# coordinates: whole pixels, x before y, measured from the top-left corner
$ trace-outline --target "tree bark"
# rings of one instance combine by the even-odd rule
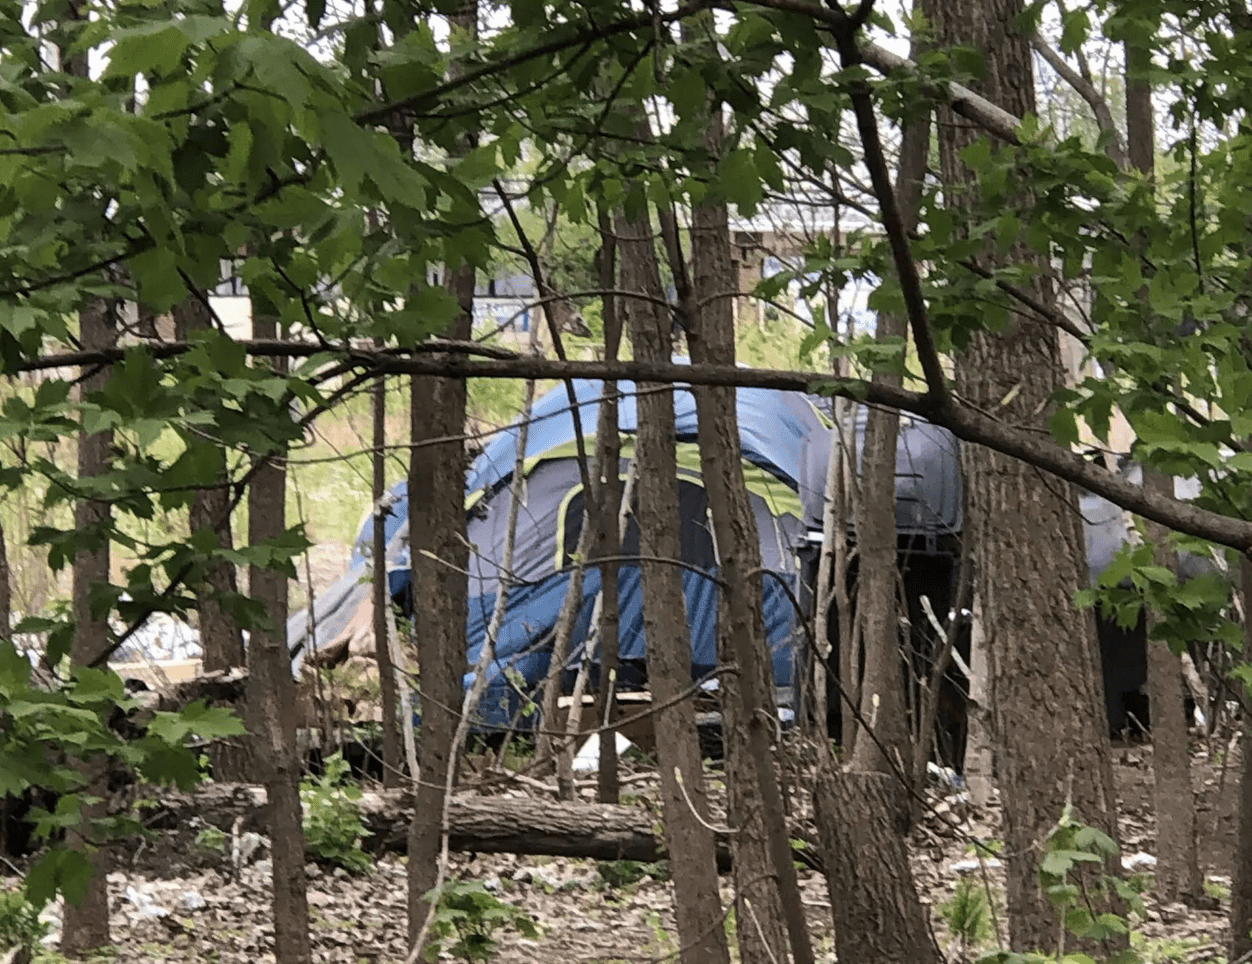
[[[416,940],[429,908],[424,896],[435,886],[440,845],[443,795],[463,693],[462,679],[466,669],[466,631],[468,546],[465,541],[464,479],[465,457],[461,435],[465,429],[466,383],[457,379],[419,378],[413,380],[411,402],[411,433],[414,445],[409,476],[412,576],[414,610],[421,720],[418,742],[420,781],[409,842],[408,875],[410,941]],[[475,275],[473,266],[462,266],[449,273],[447,287],[460,306],[460,313],[447,336],[463,340],[470,336]]]
[[[236,567],[226,560],[218,558],[209,562],[203,577],[194,587],[199,621],[199,632],[205,672],[216,672],[246,666],[246,659],[242,632],[236,620],[226,613],[221,604],[223,597],[238,593]],[[216,452],[219,468],[215,486],[196,490],[189,512],[189,530],[193,534],[207,528],[213,533],[217,549],[229,551],[234,547],[231,520],[231,503],[225,450],[220,448]],[[240,780],[253,777],[250,741],[216,745],[209,752],[215,779]],[[191,292],[173,311],[176,338],[186,341],[196,332],[212,328],[212,318],[207,302],[208,292]]]
[[[904,693],[904,668],[900,654],[898,554],[896,520],[896,454],[900,414],[894,410],[871,407],[868,411],[861,470],[856,529],[859,554],[857,612],[862,622],[866,656],[861,693],[861,715],[866,721],[873,720],[874,740],[866,734],[854,746],[851,762],[852,770],[879,773],[907,770],[903,762],[911,759]],[[906,124],[903,133],[895,193],[906,233],[916,228],[930,140],[929,115]],[[880,341],[907,337],[907,318],[883,311],[878,316],[876,338]],[[904,357],[897,367],[874,374],[875,382],[901,388]],[[896,803],[906,801],[902,794]]]
[[[77,666],[90,665],[108,646],[109,630],[106,614],[95,614],[90,599],[93,586],[108,585],[110,579],[109,504],[82,499],[75,504],[75,525],[80,533],[99,531],[100,541],[95,547],[80,549],[74,559],[72,577],[72,603],[75,625],[70,661]],[[111,944],[107,884],[108,863],[106,850],[89,845],[79,833],[67,832],[68,845],[85,851],[92,866],[92,879],[81,903],[66,902],[60,949],[67,956],[81,955]],[[80,313],[80,341],[85,349],[111,347],[116,340],[116,302],[94,297]],[[87,479],[104,473],[108,468],[114,438],[111,430],[78,437],[77,477]],[[89,760],[76,764],[88,781],[85,792],[102,797],[106,768],[102,760]],[[108,367],[84,378],[79,387],[84,400],[108,381]],[[104,803],[83,806],[83,820],[101,819],[107,815]],[[86,77],[86,63],[73,58],[68,72]]]
[[[107,614],[94,615],[90,601],[92,585],[110,583],[111,558],[108,532],[110,513],[109,503],[80,500],[75,505],[75,526],[81,534],[99,526],[101,540],[93,547],[80,549],[74,558],[72,572],[72,605],[75,627],[70,656],[72,665],[89,665],[107,648],[109,637]],[[108,853],[87,843],[79,833],[67,832],[67,844],[85,851],[92,866],[92,877],[83,900],[77,904],[66,902],[60,946],[64,955],[73,956],[92,951],[110,944],[109,904],[107,887]],[[117,334],[117,303],[93,296],[79,312],[79,339],[83,350],[114,348]],[[78,437],[77,470],[79,478],[90,478],[106,472],[114,439],[111,430]],[[103,798],[106,765],[102,760],[88,760],[77,764],[88,781],[85,792]],[[77,79],[91,76],[86,51],[67,56],[66,48],[58,48],[64,71]],[[79,399],[84,399],[107,384],[111,369],[102,367],[79,383]],[[71,0],[64,14],[69,21],[83,20],[88,14],[81,0]],[[104,803],[85,805],[81,814],[84,821],[106,816]]]
[[[1153,750],[1154,797],[1157,833],[1154,892],[1162,902],[1184,901],[1193,904],[1203,900],[1203,877],[1199,865],[1195,811],[1196,801],[1192,780],[1183,683],[1180,661],[1163,642],[1152,638],[1156,615],[1147,613],[1147,674]],[[1155,170],[1154,121],[1150,83],[1151,53],[1128,40],[1124,44],[1126,71],[1127,157],[1131,166],[1151,181]],[[1157,547],[1156,562],[1178,572],[1177,557],[1166,549],[1167,530],[1158,524],[1148,522],[1148,534]],[[1173,479],[1145,467],[1143,484],[1166,496],[1174,496]]]
[[[1093,615],[1075,611],[1071,593],[1086,582],[1084,545],[1075,491],[1018,462],[976,446],[965,446],[962,455],[970,512],[968,521],[978,539],[975,592],[980,600],[994,702],[992,714],[1004,808],[1010,946],[1019,952],[1052,948],[1058,928],[1055,912],[1037,885],[1037,847],[1070,801],[1077,818],[1116,838],[1116,806]],[[1016,318],[1002,334],[978,333],[957,360],[956,387],[960,397],[1010,423],[1047,431],[1050,393],[1065,382],[1056,329]],[[987,74],[978,91],[1018,116],[1035,113],[1032,63],[1029,42],[1014,26],[1023,8],[1019,0],[967,0],[952,5],[927,0],[921,5],[942,47],[960,43],[984,51]],[[977,186],[958,156],[974,137],[946,111],[940,111],[940,165],[948,207],[959,208]],[[1037,256],[1019,247],[1013,255],[1027,262]],[[1051,294],[1039,284],[1035,294],[1046,302]]]
[[[245,653],[241,630],[235,621],[224,612],[220,603],[221,597],[238,592],[235,567],[225,560],[216,559],[209,564],[203,582],[195,587],[204,667],[206,673],[245,666]],[[196,490],[190,512],[189,527],[193,534],[206,527],[214,533],[218,550],[233,550],[230,501],[224,451],[220,451],[220,466],[216,487]],[[173,311],[176,337],[187,341],[196,332],[207,331],[213,326],[206,291],[202,291],[190,293]]]
[[[445,787],[453,757],[453,742],[464,697],[462,680],[467,668],[466,631],[469,552],[464,504],[465,452],[461,438],[465,429],[467,389],[462,378],[413,378],[411,392],[411,438],[413,445],[409,469],[410,543],[414,612],[421,718],[417,749],[419,773],[411,775],[416,787],[416,806],[409,834],[407,867],[409,943],[417,944],[432,908],[425,895],[438,884]],[[460,309],[445,335],[458,340],[471,338],[475,272],[472,264],[446,265],[445,287]],[[448,20],[454,32],[477,32],[478,0],[468,0]],[[457,76],[461,67],[453,62],[449,76]],[[463,142],[459,149],[467,152],[471,145]]]
[[[300,766],[296,750],[296,709],[295,686],[286,639],[288,607],[288,577],[280,570],[253,565],[249,569],[249,595],[264,608],[267,623],[251,628],[248,647],[247,723],[261,775],[273,808],[272,826],[274,951],[278,964],[309,964],[312,958],[309,933],[303,837],[299,788]],[[265,461],[253,476],[248,495],[249,544],[256,546],[286,533],[285,509],[286,497],[285,441],[275,438]],[[254,319],[254,330],[259,337],[275,337],[277,326],[275,318],[259,313]],[[272,365],[277,373],[286,370],[286,359],[275,358]],[[280,418],[284,410],[277,409],[271,414]]]
[[[383,783],[387,789],[399,786],[403,770],[402,751],[398,712],[398,689],[396,673],[391,656],[391,606],[386,557],[385,517],[381,505],[386,492],[385,469],[386,422],[386,378],[381,376],[374,383],[372,394],[373,422],[372,495],[375,508],[372,547],[372,590],[375,655],[380,683],[382,726]]]
[[[1244,959],[1252,952],[1252,714],[1243,713],[1242,736],[1240,743],[1240,781],[1237,850],[1233,858],[1230,915],[1231,942],[1228,959],[1232,961]],[[1245,554],[1239,560],[1240,593],[1242,597],[1244,624],[1244,661],[1252,661],[1252,558]]]
[[[596,503],[600,508],[595,552],[598,558],[618,557],[622,552],[618,518],[621,511],[629,511],[629,506],[622,506],[623,487],[620,471],[619,391],[616,381],[605,381],[603,387],[597,430],[599,493]],[[609,727],[613,723],[616,709],[615,690],[619,661],[619,565],[615,563],[600,565],[601,595],[598,634],[600,650],[600,670],[597,712],[599,725]],[[606,728],[599,736],[598,798],[601,804],[617,804],[620,794],[616,730]],[[601,244],[598,267],[601,290],[613,290],[617,284],[617,248],[610,215],[601,211],[599,218]],[[606,359],[617,359],[623,332],[618,299],[607,295],[602,299]],[[619,515],[610,511],[613,506],[619,507]]]
[[[914,884],[905,841],[912,811],[906,787],[899,785],[912,771],[904,692],[904,669],[900,652],[896,502],[897,412],[872,408],[868,413],[858,497],[854,499],[859,557],[857,611],[865,642],[865,670],[861,687],[861,713],[870,729],[857,735],[847,772],[838,772],[830,759],[823,762],[815,800],[836,932],[837,955],[841,961],[905,962],[925,964],[942,960]],[[929,144],[929,117],[905,125],[895,194],[907,230],[915,228]],[[877,339],[904,338],[908,322],[902,317],[879,313]],[[899,369],[875,373],[874,381],[895,386],[902,384],[902,358]]]
[[[879,773],[835,773],[829,763],[822,765],[815,787],[814,802],[834,922],[837,960],[851,964],[933,964],[943,961],[913,882],[906,844],[906,809],[899,805],[900,789],[896,777]]]
[[[709,815],[692,703],[678,698],[690,687],[691,656],[680,570],[664,563],[641,561],[643,617],[649,677],[655,701],[667,708],[657,713],[656,730],[669,736],[658,743],[666,839],[671,860],[678,930],[684,964],[728,964],[729,956],[718,889],[713,836],[702,821]],[[680,559],[677,469],[673,393],[669,385],[639,383],[636,462],[638,466],[640,556],[655,559]],[[670,314],[657,306],[664,303],[651,226],[645,214],[631,218],[621,215],[617,222],[622,290],[644,294],[649,300],[625,297],[619,301],[637,359],[657,361],[671,357]]]
[[[7,538],[2,525],[0,525],[0,639],[9,639],[12,627],[12,592],[11,575],[7,550]]]
[[[719,593],[717,640],[719,662],[737,662],[740,672],[722,679],[721,691],[729,818],[734,828],[736,925],[743,964],[785,960],[789,934],[796,962],[812,961],[812,951],[785,825],[785,814],[771,745],[776,717],[773,674],[764,628],[761,594],[762,577],[759,538],[743,475],[735,388],[703,386],[695,390],[702,474],[709,503],[721,580],[735,591]],[[688,342],[693,364],[736,364],[733,306],[726,293],[737,290],[726,203],[710,199],[693,207],[690,233],[692,273],[688,315]],[[713,104],[707,143],[716,155],[723,141],[722,104]],[[670,257],[676,278],[686,273],[678,257]],[[672,242],[678,255],[677,231]]]

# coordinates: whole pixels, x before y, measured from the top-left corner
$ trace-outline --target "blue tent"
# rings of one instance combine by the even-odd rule
[[[480,724],[503,725],[514,718],[526,692],[547,674],[557,618],[571,580],[572,555],[581,531],[583,504],[575,441],[580,428],[588,449],[593,446],[602,382],[574,381],[578,418],[577,424],[564,385],[542,396],[534,405],[525,454],[526,482],[515,537],[511,587],[490,670],[488,692],[479,707]],[[797,622],[789,591],[797,589],[796,549],[804,542],[803,506],[813,499],[806,482],[820,476],[809,461],[824,457],[826,430],[821,415],[803,394],[741,388],[737,393],[741,452],[765,568],[772,574],[762,580],[766,636],[774,658],[775,683],[786,693],[792,682],[793,645]],[[467,538],[474,548],[470,561],[466,687],[481,652],[499,588],[518,432],[516,425],[494,436],[468,471],[466,484]],[[695,402],[690,391],[680,386],[674,391],[683,561],[695,569],[681,572],[692,651],[692,677],[698,679],[716,666],[717,585],[711,578],[718,570],[700,471]],[[316,631],[310,634],[307,613],[296,614],[288,628],[289,645],[319,648],[333,640],[367,598],[374,521],[367,517],[355,542],[351,571],[315,605]],[[638,564],[619,565],[619,686],[645,683],[646,655]],[[409,584],[407,488],[403,482],[390,492],[383,519],[392,594],[403,599]],[[598,569],[587,568],[572,636],[570,664],[576,666],[592,630],[592,614],[601,583]],[[632,454],[637,422],[634,384],[622,382],[619,411],[624,476]],[[639,535],[632,519],[622,555],[636,555]]]

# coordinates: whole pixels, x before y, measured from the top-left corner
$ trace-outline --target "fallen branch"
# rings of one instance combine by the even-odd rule
[[[656,816],[641,808],[587,803],[568,803],[524,797],[482,797],[459,795],[451,798],[449,813],[449,849],[460,852],[496,853],[652,862],[666,858],[663,837],[655,833]],[[267,834],[270,820],[265,790],[261,786],[212,783],[191,794],[170,794],[145,822],[152,829],[170,829],[188,824],[193,817],[229,832],[237,818],[243,817],[243,829]],[[410,788],[363,793],[358,802],[363,822],[371,833],[362,846],[373,854],[405,852],[414,799]],[[719,870],[729,870],[731,859],[727,838],[719,835],[717,849]]]

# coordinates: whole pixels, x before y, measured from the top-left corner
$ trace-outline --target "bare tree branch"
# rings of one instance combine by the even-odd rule
[[[1089,78],[1069,64],[1060,53],[1037,35],[1031,38],[1031,45],[1058,75],[1068,83],[1091,108],[1104,141],[1104,150],[1111,160],[1122,170],[1126,167],[1126,151],[1124,141],[1116,125],[1108,102],[1096,88]]]

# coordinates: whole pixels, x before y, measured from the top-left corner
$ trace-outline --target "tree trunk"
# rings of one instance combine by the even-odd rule
[[[203,578],[194,588],[196,598],[204,672],[213,672],[246,666],[246,658],[242,632],[236,620],[226,613],[221,604],[222,597],[238,593],[236,567],[220,557],[209,562]],[[212,530],[218,550],[230,551],[234,547],[231,520],[231,503],[225,450],[219,447],[215,453],[219,466],[216,487],[196,490],[189,512],[189,530],[193,534],[203,529]],[[240,780],[252,778],[251,743],[246,740],[217,743],[208,751],[214,777],[221,780]],[[212,317],[207,302],[208,292],[191,292],[173,311],[176,340],[187,341],[196,331],[208,331],[212,326]]]
[[[224,612],[220,603],[221,597],[238,592],[235,567],[224,560],[218,559],[210,563],[203,582],[195,587],[204,670],[210,672],[244,666],[246,660],[241,630],[235,621]],[[234,549],[230,517],[230,502],[224,452],[221,452],[218,486],[199,490],[195,493],[190,511],[189,526],[191,533],[207,528],[213,531],[218,549],[228,551]],[[210,330],[212,321],[205,290],[191,294],[174,309],[175,338],[186,342],[197,332]]]
[[[1154,894],[1163,903],[1179,901],[1194,905],[1204,900],[1203,879],[1198,860],[1196,817],[1196,797],[1191,778],[1189,742],[1185,712],[1185,697],[1179,660],[1164,642],[1149,638],[1146,643],[1154,780],[1154,807],[1156,822],[1156,858]]]
[[[373,422],[372,495],[375,508],[372,547],[373,568],[372,573],[373,626],[380,690],[382,729],[383,787],[392,788],[400,785],[403,765],[398,713],[398,690],[396,673],[391,656],[391,605],[386,558],[385,516],[380,507],[386,492],[385,471],[386,419],[386,377],[381,376],[375,380],[372,393]]]
[[[618,516],[610,510],[616,505],[622,511],[629,511],[629,505],[623,506],[623,487],[619,469],[620,462],[619,395],[617,383],[605,381],[603,388],[597,431],[599,490],[597,504],[600,508],[595,553],[601,559],[621,555]],[[616,706],[615,690],[619,659],[619,565],[615,562],[600,565],[601,588],[600,619],[597,631],[600,649],[600,672],[597,711],[599,725],[609,727],[613,724]],[[620,798],[616,730],[606,729],[599,736],[598,798],[601,804],[616,804]],[[601,211],[599,218],[601,244],[598,267],[601,290],[613,290],[617,284],[616,258],[617,250],[610,215]],[[622,332],[618,300],[607,294],[602,301],[606,359],[613,360],[618,356]]]
[[[462,677],[466,671],[466,573],[470,551],[464,540],[464,448],[461,438],[466,417],[466,384],[454,378],[414,378],[412,392],[413,457],[409,465],[409,543],[412,547],[413,598],[422,602],[414,607],[414,635],[417,641],[418,688],[422,719],[417,741],[418,767],[421,776],[408,846],[408,906],[409,940],[416,940],[429,909],[425,895],[436,883],[444,783],[452,755],[452,741],[463,696]],[[466,265],[449,273],[447,286],[462,310],[447,337],[467,340],[471,331],[475,269]]]
[[[1233,858],[1230,913],[1231,944],[1227,960],[1242,960],[1252,953],[1252,715],[1244,711],[1240,747],[1240,769],[1239,814],[1237,850]],[[1239,563],[1240,592],[1242,596],[1244,624],[1244,661],[1252,661],[1252,557],[1242,554]]]
[[[896,454],[900,414],[893,410],[873,406],[868,410],[855,526],[859,553],[857,612],[862,622],[866,656],[861,693],[861,716],[867,721],[873,720],[873,737],[864,733],[853,749],[851,766],[854,771],[885,773],[908,769],[903,762],[911,759],[904,693],[904,668],[900,652],[898,551],[896,521]],[[906,233],[916,229],[930,140],[929,115],[908,123],[903,132],[895,194]],[[881,342],[907,336],[907,321],[904,316],[882,311],[878,316],[876,338]],[[903,356],[896,367],[874,374],[874,380],[892,387],[902,387]],[[900,794],[896,804],[905,805],[906,797]]]
[[[80,534],[98,529],[102,538],[97,547],[80,549],[74,559],[72,577],[72,602],[75,625],[70,661],[77,666],[90,665],[108,645],[109,631],[106,614],[93,614],[90,598],[92,587],[110,583],[110,545],[107,535],[110,512],[108,503],[82,500],[75,504],[75,524]],[[66,902],[60,951],[67,956],[81,955],[111,944],[107,884],[108,863],[106,850],[89,845],[80,834],[67,832],[67,844],[85,851],[92,866],[92,879],[81,903]],[[94,297],[80,313],[80,341],[85,351],[112,347],[116,337],[116,302]],[[113,438],[111,430],[79,436],[77,466],[78,478],[90,478],[107,472]],[[104,797],[105,763],[97,759],[76,764],[88,781],[85,792]],[[80,387],[82,399],[105,386],[111,371],[106,367],[82,380]],[[105,803],[84,805],[83,820],[93,820],[108,816]],[[69,72],[86,77],[86,62],[69,64]]]
[[[1183,683],[1179,658],[1161,641],[1152,639],[1155,614],[1147,613],[1147,674],[1153,750],[1154,800],[1157,826],[1155,888],[1156,897],[1165,903],[1180,900],[1193,904],[1203,900],[1203,877],[1199,865],[1195,811],[1196,801],[1192,781]],[[1128,40],[1124,45],[1126,68],[1127,156],[1131,166],[1151,181],[1155,169],[1154,125],[1151,85],[1146,73],[1151,69],[1151,53]],[[1157,547],[1156,562],[1178,572],[1177,557],[1166,550],[1167,529],[1149,522],[1148,533]],[[1171,498],[1174,494],[1173,479],[1145,467],[1143,484]]]
[[[407,868],[409,943],[415,945],[433,908],[425,896],[438,884],[445,788],[453,758],[453,742],[464,697],[462,678],[467,668],[466,633],[469,552],[464,504],[465,448],[461,438],[465,430],[467,389],[464,379],[413,378],[410,409],[412,449],[409,468],[410,547],[421,722],[417,743],[419,773],[410,775],[416,788],[416,805],[409,834]],[[445,335],[465,341],[471,337],[475,271],[470,263],[446,267],[445,287],[460,309]],[[477,32],[478,0],[469,0],[448,19],[457,33]],[[455,61],[448,73],[455,78],[460,71]]]
[[[721,681],[729,819],[734,828],[736,924],[743,964],[785,960],[789,934],[796,962],[812,961],[812,952],[789,843],[771,743],[776,719],[773,673],[763,624],[759,538],[743,475],[735,388],[703,386],[695,389],[701,468],[711,514],[721,580],[735,590],[720,592],[717,627],[719,663],[737,662],[740,672]],[[733,306],[727,294],[737,290],[726,204],[710,199],[693,207],[691,229],[692,272],[688,338],[693,364],[735,365]],[[715,155],[721,150],[723,106],[714,103],[707,142]],[[680,259],[670,258],[676,278],[685,271]]]
[[[899,806],[901,792],[896,776],[878,773],[838,773],[826,762],[818,773],[814,801],[834,923],[837,960],[846,964],[938,964],[943,961],[913,882],[905,840],[907,808]]]
[[[0,525],[0,639],[9,639],[12,627],[12,594],[11,575],[7,551],[7,538],[2,525]]]
[[[709,815],[692,702],[680,698],[691,682],[691,651],[679,568],[649,559],[680,560],[677,469],[673,393],[671,385],[638,384],[638,431],[636,461],[638,466],[640,551],[644,625],[649,679],[656,704],[665,707],[657,713],[656,729],[669,737],[657,742],[667,843],[670,856],[679,937],[684,964],[728,964],[729,956],[718,889],[713,836],[701,820]],[[657,307],[664,302],[650,221],[642,214],[632,219],[620,215],[617,225],[622,290],[646,295],[651,301],[626,297],[620,300],[636,358],[647,361],[668,361],[671,351],[669,312]]]
[[[424,896],[435,886],[440,848],[443,795],[463,693],[462,679],[467,667],[466,636],[468,546],[465,541],[464,479],[465,465],[464,445],[460,440],[465,424],[466,388],[464,380],[415,377],[412,386],[411,432],[414,445],[409,477],[412,575],[415,625],[421,720],[418,742],[419,784],[408,852],[409,937],[415,941],[430,907]],[[447,287],[460,306],[460,313],[447,336],[466,340],[470,335],[475,274],[471,265],[450,271]]]
[[[940,955],[914,885],[905,842],[912,810],[906,788],[899,784],[912,772],[904,693],[904,676],[900,648],[896,511],[896,454],[899,416],[895,411],[869,409],[858,496],[855,500],[859,554],[857,618],[862,621],[866,652],[860,711],[870,730],[859,733],[852,751],[849,772],[838,773],[831,761],[823,761],[816,803],[836,932],[837,956],[844,962],[940,962]],[[895,192],[906,231],[915,228],[930,135],[929,117],[908,123],[903,132],[900,167]],[[905,318],[882,313],[878,317],[877,339],[903,338],[907,332]],[[897,387],[902,384],[902,358],[899,370],[878,372],[874,379]]]
[[[274,950],[278,964],[309,964],[312,958],[309,933],[303,837],[299,791],[300,764],[296,750],[296,694],[286,636],[288,609],[288,577],[280,570],[253,565],[249,569],[249,595],[264,608],[266,624],[251,628],[248,647],[247,725],[273,812],[272,827]],[[286,495],[285,442],[275,438],[267,460],[254,474],[248,493],[249,544],[256,546],[286,533],[285,509]],[[253,322],[255,338],[275,338],[278,333],[275,318],[258,313]],[[286,359],[276,358],[272,363],[276,373],[286,370]],[[281,417],[286,408],[276,408],[271,415]]]
[[[1076,611],[1071,594],[1086,582],[1084,545],[1075,489],[1020,462],[969,444],[961,452],[969,500],[969,522],[977,536],[975,592],[980,599],[993,698],[992,719],[997,748],[1007,852],[1007,903],[1011,947],[1020,952],[1054,947],[1058,926],[1056,914],[1037,884],[1038,847],[1070,801],[1078,819],[1116,837],[1116,806],[1093,615]],[[1047,429],[1052,391],[1063,385],[1065,373],[1055,328],[1015,318],[1001,334],[978,333],[957,360],[956,387],[962,398],[1012,424]],[[966,0],[952,5],[925,0],[922,7],[941,46],[968,45],[985,53],[986,73],[978,92],[1017,116],[1035,113],[1032,61],[1028,42],[1014,26],[1023,9],[1020,0]],[[957,208],[976,184],[958,156],[974,134],[945,110],[939,126],[940,164],[948,207]],[[1038,259],[1021,246],[1012,253],[1019,262]],[[1051,293],[1037,283],[1035,296],[1048,301]]]
[[[965,763],[965,775],[972,801],[979,807],[986,807],[991,802],[994,785],[994,750],[995,742],[991,712],[993,702],[981,597],[975,592],[971,607],[970,662],[969,698],[967,702],[968,724]],[[971,540],[970,546],[962,551],[970,551],[977,540],[967,524],[965,539]],[[968,509],[964,518],[969,519]]]
[[[99,526],[102,538],[97,547],[80,549],[74,558],[72,572],[72,605],[75,627],[70,656],[73,665],[90,665],[109,644],[107,614],[94,615],[89,601],[92,585],[110,583],[110,542],[106,535],[111,513],[108,503],[82,500],[75,504],[75,525],[80,533]],[[77,904],[66,902],[60,946],[62,953],[70,957],[95,950],[110,944],[109,905],[107,887],[108,864],[106,851],[92,847],[78,833],[67,832],[68,845],[85,851],[92,866],[92,877],[83,900]],[[81,347],[85,350],[112,348],[117,338],[116,302],[93,296],[79,313]],[[113,438],[111,430],[78,437],[77,469],[79,478],[91,478],[107,471]],[[105,762],[88,760],[78,765],[87,781],[85,792],[98,797],[106,796],[104,784]],[[86,51],[70,55],[60,47],[61,67],[71,76],[85,78],[91,76]],[[103,387],[108,381],[111,369],[104,367],[82,379],[79,386],[80,400]],[[71,0],[65,12],[66,20],[82,20],[88,15],[82,0]],[[106,817],[103,802],[82,807],[83,821]]]

